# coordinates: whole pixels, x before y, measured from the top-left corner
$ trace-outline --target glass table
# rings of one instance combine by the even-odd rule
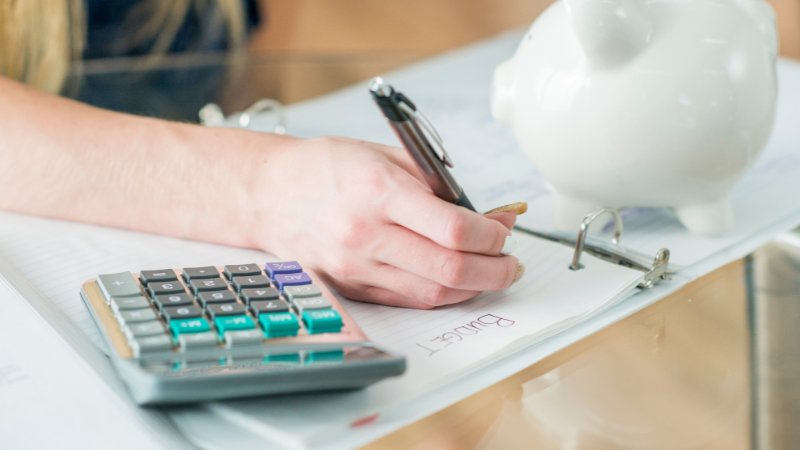
[[[786,233],[746,258],[710,273],[651,306],[450,407],[372,443],[370,449],[442,448],[643,449],[668,448],[793,448],[800,438],[800,352],[800,234]],[[71,96],[97,105],[123,111],[196,123],[198,109],[210,102],[221,103],[225,112],[240,110],[264,96],[290,103],[327,92],[410,62],[401,58],[304,58],[288,57],[234,60],[221,55],[200,55],[147,66],[130,60],[88,64],[83,73],[72,78]]]

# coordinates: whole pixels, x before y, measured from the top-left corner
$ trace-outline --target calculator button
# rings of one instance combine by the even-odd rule
[[[187,282],[190,280],[199,279],[218,278],[220,275],[216,268],[212,266],[205,266],[207,267],[185,268],[183,270],[183,277]]]
[[[227,289],[223,291],[210,291],[200,292],[197,294],[197,298],[201,305],[205,307],[211,304],[216,303],[230,303],[236,301],[236,297],[231,291]]]
[[[226,265],[224,268],[224,273],[226,278],[230,280],[234,277],[241,276],[248,276],[261,275],[262,273],[259,266],[256,264],[244,264],[242,265]]]
[[[302,273],[283,274],[279,274],[275,275],[273,279],[276,284],[276,287],[281,291],[288,286],[294,286],[311,284],[312,280],[307,273],[301,272]]]
[[[189,318],[202,317],[203,313],[201,309],[195,305],[188,305],[184,306],[180,306],[166,307],[162,309],[161,313],[164,318],[169,321],[177,319],[185,319]]]
[[[342,318],[336,310],[330,309],[318,310],[305,311],[302,313],[303,321],[310,334],[327,333],[336,333],[340,331],[343,325]]]
[[[166,282],[152,282],[148,284],[148,290],[153,298],[159,295],[185,292],[183,285],[178,281],[168,281]]]
[[[144,270],[140,272],[140,279],[143,284],[147,285],[152,282],[159,282],[176,281],[177,277],[174,271],[170,269],[165,269],[161,270]]]
[[[262,300],[273,300],[279,298],[279,293],[276,289],[269,287],[265,287],[263,288],[249,288],[241,290],[240,295],[245,302],[249,304],[253,301]]]
[[[311,310],[324,309],[331,308],[331,304],[328,300],[323,297],[312,297],[308,298],[295,298],[292,303],[301,315],[303,311]]]
[[[112,311],[116,314],[123,310],[137,309],[146,308],[150,308],[150,303],[145,297],[141,296],[129,297],[112,297],[111,302],[111,307]]]
[[[212,320],[218,317],[223,316],[228,316],[241,315],[246,314],[246,310],[243,304],[237,303],[223,303],[219,304],[210,304],[206,307],[206,311],[207,311]]]
[[[117,316],[118,321],[123,325],[128,325],[134,323],[151,321],[157,319],[157,315],[155,313],[150,307],[146,309],[124,310],[119,312]]]
[[[255,316],[257,316],[263,313],[280,312],[284,312],[289,310],[289,304],[282,300],[278,299],[276,300],[272,300],[254,301],[249,304],[250,309]]]
[[[178,336],[185,333],[199,333],[211,330],[211,328],[207,320],[201,317],[196,318],[182,319],[176,319],[169,321],[169,328],[173,335]]]
[[[281,274],[285,274],[298,273],[302,272],[302,268],[297,261],[284,261],[282,262],[271,262],[265,264],[265,270],[270,278],[274,279],[276,275]]]
[[[266,276],[262,275],[257,275],[253,276],[233,277],[233,284],[238,293],[244,289],[251,288],[265,288],[270,286],[270,280]]]
[[[295,336],[299,329],[299,323],[297,317],[290,312],[278,312],[276,313],[272,313],[260,314],[258,319],[264,333],[267,338],[285,337],[290,336]]]
[[[123,328],[125,333],[129,338],[135,338],[139,337],[161,335],[166,334],[166,329],[163,323],[159,320],[146,321],[148,322],[132,323]]]
[[[150,336],[136,337],[128,341],[131,347],[135,356],[137,357],[144,353],[148,353],[160,351],[171,350],[172,348],[172,340],[169,336],[163,335],[158,336]]]
[[[268,354],[264,356],[262,360],[263,364],[288,364],[293,365],[302,363],[302,356],[298,353],[286,353],[282,354]]]
[[[226,290],[228,287],[227,283],[223,280],[218,277],[217,278],[205,279],[198,279],[190,281],[190,285],[194,293],[196,294],[199,292],[207,291],[211,291]]]
[[[260,330],[254,328],[252,329],[240,330],[226,331],[223,338],[226,346],[229,347],[243,345],[249,345],[261,343],[264,338],[264,336]]]
[[[166,307],[177,306],[181,306],[192,305],[193,301],[191,297],[184,292],[180,293],[159,295],[155,296],[154,300],[154,304],[158,307],[159,310],[163,310]]]
[[[218,332],[220,335],[224,335],[226,331],[239,330],[249,330],[255,328],[255,324],[251,317],[246,315],[240,314],[242,315],[219,317],[215,318],[214,322]]]
[[[178,335],[178,344],[181,351],[197,348],[215,346],[218,342],[218,338],[215,332],[206,331],[208,332],[198,332]]]
[[[107,304],[112,297],[138,296],[142,294],[138,283],[130,272],[120,272],[122,273],[107,274],[99,275],[97,279],[100,287],[106,298]]]
[[[294,286],[288,286],[284,288],[284,294],[288,300],[292,300],[296,298],[310,297],[314,297],[321,296],[322,294],[319,288],[311,283],[306,285]]]
[[[326,351],[311,351],[307,353],[304,362],[306,364],[321,364],[340,363],[344,361],[344,352],[341,350],[330,350]]]

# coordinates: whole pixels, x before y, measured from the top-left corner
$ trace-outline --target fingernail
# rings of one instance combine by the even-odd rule
[[[510,255],[514,250],[516,248],[517,242],[516,238],[512,235],[508,235],[505,239],[504,244],[502,248],[500,253],[503,255]]]
[[[517,202],[495,208],[485,213],[486,214],[501,212],[512,212],[517,215],[521,215],[527,212],[528,206],[527,202]]]
[[[516,272],[513,280],[511,284],[513,284],[512,285],[516,283],[521,279],[525,272],[525,266],[521,263],[517,265]]]

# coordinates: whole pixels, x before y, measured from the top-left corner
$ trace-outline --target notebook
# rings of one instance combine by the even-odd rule
[[[561,330],[632,294],[644,278],[643,272],[599,259],[587,254],[582,259],[583,270],[570,270],[574,248],[516,231],[517,247],[514,253],[527,268],[526,276],[506,291],[487,293],[462,304],[430,311],[395,308],[340,299],[343,305],[371,339],[381,346],[405,355],[408,361],[407,374],[358,391],[209,403],[201,406],[171,410],[173,419],[189,437],[195,437],[204,447],[215,439],[224,439],[219,445],[231,445],[230,439],[264,439],[289,446],[314,445],[347,431],[354,422],[375,414],[392,414],[496,361],[504,356]],[[88,274],[153,266],[178,267],[272,259],[269,255],[259,252],[75,223],[56,221],[0,212],[0,256],[14,263],[15,272],[6,275],[12,282],[35,285],[37,290],[99,345],[94,326],[80,302],[76,289]]]

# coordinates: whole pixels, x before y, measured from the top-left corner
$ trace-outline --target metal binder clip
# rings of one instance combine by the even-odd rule
[[[651,288],[670,275],[669,268],[670,251],[665,248],[660,249],[651,263],[647,261],[643,261],[643,257],[628,250],[622,250],[619,245],[623,229],[621,216],[617,210],[610,208],[603,208],[587,215],[583,220],[575,244],[575,250],[570,268],[572,270],[579,270],[585,267],[580,262],[581,255],[585,250],[600,258],[617,264],[644,272],[644,277],[639,284],[640,288],[647,289]],[[588,230],[591,223],[603,214],[611,214],[614,220],[615,227],[611,245],[587,244]]]
[[[585,267],[579,262],[584,249],[589,227],[593,221],[603,214],[611,214],[613,218],[615,227],[612,242],[613,244],[618,245],[622,235],[623,227],[621,216],[617,210],[609,208],[604,208],[593,212],[586,216],[581,223],[579,232],[576,241],[575,250],[570,268],[572,270],[579,270]]]
[[[272,99],[261,99],[256,102],[243,111],[226,117],[219,106],[214,103],[210,103],[201,108],[198,114],[200,119],[201,124],[209,126],[225,126],[227,121],[233,118],[236,119],[235,126],[247,129],[251,128],[252,120],[256,115],[265,115],[271,113],[275,115],[275,124],[273,127],[272,132],[276,134],[286,134],[286,120],[284,107],[279,101]]]
[[[580,261],[583,253],[587,252],[600,259],[619,265],[643,272],[644,276],[638,287],[646,289],[651,288],[671,275],[675,268],[670,266],[670,251],[665,248],[660,249],[654,258],[629,249],[622,248],[619,244],[623,230],[623,226],[621,216],[617,210],[612,208],[603,208],[586,215],[582,222],[576,239],[564,233],[552,233],[533,230],[517,225],[515,229],[528,234],[555,242],[573,246],[575,250],[569,270],[580,270],[584,268]],[[610,213],[614,220],[614,230],[611,242],[591,238],[588,234],[589,227],[599,216]]]

